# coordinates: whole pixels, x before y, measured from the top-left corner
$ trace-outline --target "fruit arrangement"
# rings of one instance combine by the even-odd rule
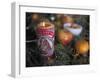
[[[33,13],[27,12],[26,15],[26,67],[44,66],[51,66],[64,65],[89,64],[89,52],[90,48],[89,39],[89,16],[87,15],[83,15],[65,14],[58,14],[40,13]],[[43,27],[39,26],[41,22],[42,23]],[[45,47],[51,45],[54,47]],[[53,25],[53,30],[51,30],[51,29]],[[47,56],[40,55],[42,54],[46,55]],[[52,36],[52,31],[54,31],[53,34]],[[40,38],[40,37],[44,37],[41,39]],[[49,21],[49,25],[47,24]],[[48,50],[47,53],[46,52],[47,49]],[[52,54],[50,53],[52,50]],[[38,47],[43,46],[40,48]],[[47,41],[47,43],[44,42]],[[44,52],[43,54],[43,50],[44,50]],[[45,25],[44,23],[45,21]],[[42,40],[42,42],[40,41]],[[42,33],[42,36],[41,35]]]

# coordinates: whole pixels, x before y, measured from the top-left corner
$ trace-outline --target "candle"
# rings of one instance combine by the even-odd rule
[[[74,24],[65,23],[64,25],[64,29],[68,30],[70,32],[74,35],[76,36],[80,35],[81,31],[82,33],[83,27],[81,25],[73,23]]]
[[[37,27],[37,30],[38,42],[39,49],[41,50],[41,55],[43,56],[47,56],[48,57],[53,55],[54,47],[54,37],[55,33],[54,26],[52,23],[43,21],[44,22],[40,22]]]

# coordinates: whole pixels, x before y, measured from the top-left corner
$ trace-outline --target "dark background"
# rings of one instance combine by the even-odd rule
[[[62,23],[59,23],[59,25],[56,25],[56,23],[60,22],[61,20],[57,18],[57,14],[40,13],[35,13],[27,12],[26,15],[26,67],[44,66],[50,66],[65,65],[76,65],[85,64],[89,64],[89,50],[86,55],[80,55],[76,58],[75,56],[74,58],[75,53],[74,48],[74,44],[75,44],[77,40],[85,38],[88,42],[89,40],[89,15],[79,15],[67,14],[71,16],[72,16],[75,21],[75,23],[79,24],[83,26],[83,30],[81,34],[73,39],[67,46],[62,46],[61,43],[58,42],[56,34],[55,37],[55,45],[57,46],[54,51],[54,54],[48,63],[47,63],[43,60],[47,60],[45,59],[41,56],[41,52],[38,47],[37,44],[37,39],[36,32],[35,30],[37,25],[40,21],[43,18],[47,19],[55,24],[56,27],[56,28],[62,26]],[[40,18],[36,19],[32,19],[32,17],[34,14],[38,14],[36,15]],[[52,17],[56,19],[52,21],[51,19]]]

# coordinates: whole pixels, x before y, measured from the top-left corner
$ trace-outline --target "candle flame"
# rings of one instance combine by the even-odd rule
[[[42,25],[45,26],[45,22],[43,22]]]

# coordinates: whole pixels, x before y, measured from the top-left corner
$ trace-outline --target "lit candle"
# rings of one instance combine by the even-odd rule
[[[38,40],[38,45],[41,51],[41,55],[44,56],[48,56],[46,57],[51,56],[52,56],[54,52],[53,53],[54,49],[54,37],[55,33],[54,26],[52,23],[45,21],[43,21],[39,23],[37,29],[37,34],[39,39]]]

